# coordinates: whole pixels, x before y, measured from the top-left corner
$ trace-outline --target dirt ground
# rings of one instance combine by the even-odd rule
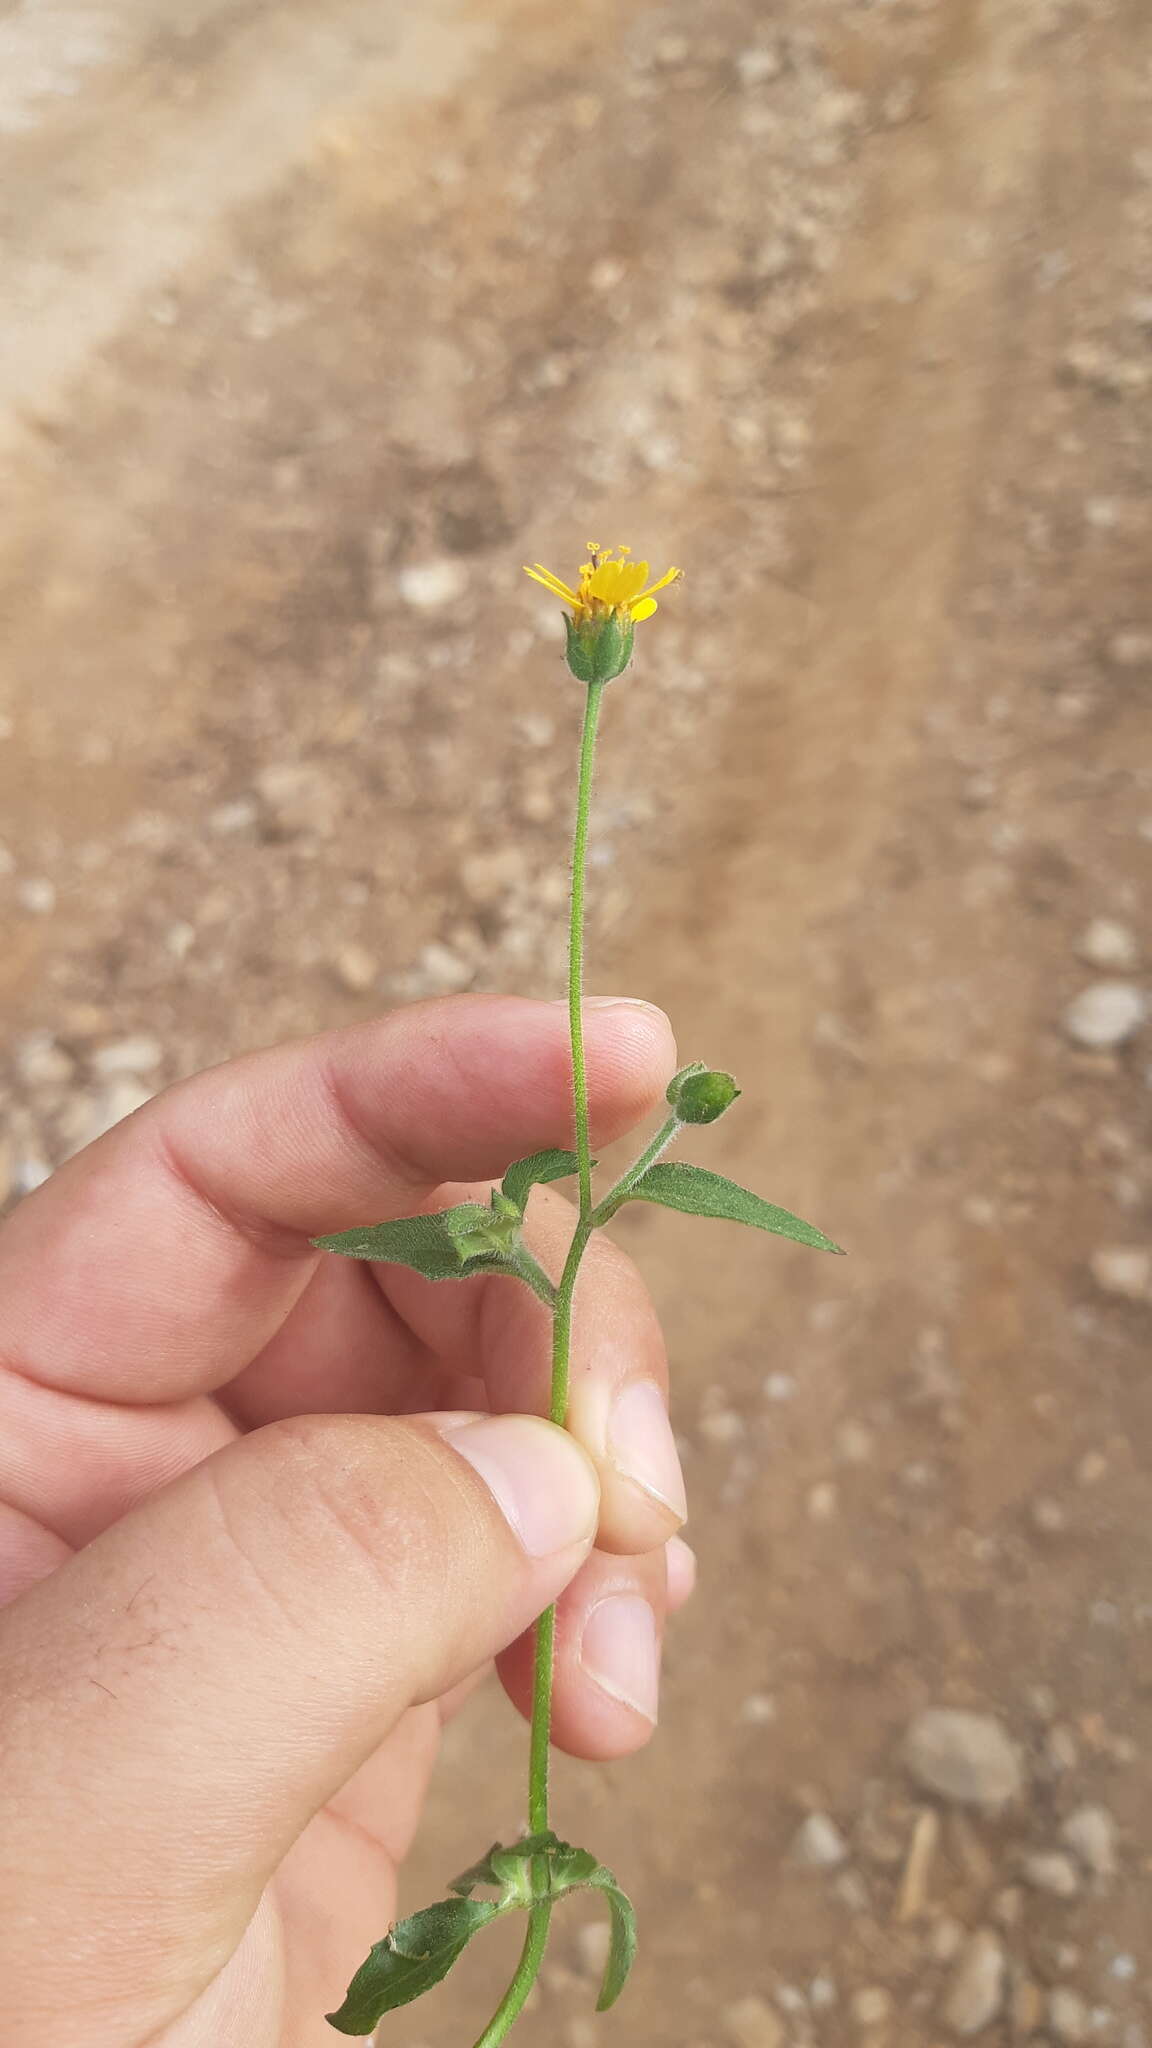
[[[558,610],[519,575],[523,559],[574,565],[590,533],[688,570],[608,705],[593,866],[592,984],[661,1001],[684,1052],[734,1069],[746,1096],[696,1153],[818,1221],[852,1252],[841,1262],[643,1210],[619,1223],[667,1315],[703,1592],[672,1632],[661,1734],[637,1763],[558,1770],[560,1823],[619,1869],[643,1916],[638,1975],[615,2014],[593,2020],[595,1937],[564,1920],[525,2040],[687,2048],[899,2048],[960,2034],[1148,2048],[1152,1986],[1150,1197],[1149,869],[1152,864],[1152,21],[1145,0],[590,0],[430,0],[198,0],[0,6],[0,595],[5,625],[0,821],[3,1187],[10,1198],[168,1079],[236,1050],[436,989],[562,987],[562,909],[577,693],[560,660]],[[523,1733],[494,1692],[453,1730],[409,1900],[422,1897],[520,1815]],[[991,1714],[1024,1756],[1024,1788],[998,1816],[931,1795],[902,1760],[905,1730],[931,1704]],[[460,2048],[502,1966],[490,1953],[386,2035],[413,2048]],[[1070,1852],[1062,1828],[1087,1806],[1117,1854]]]

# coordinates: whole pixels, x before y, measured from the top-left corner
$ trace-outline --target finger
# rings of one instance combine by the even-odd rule
[[[599,1503],[594,1471],[571,1438],[536,1419],[458,1416],[403,1422],[357,1417],[296,1419],[239,1439],[131,1513],[0,1615],[0,1982],[4,1983],[6,2040],[43,2040],[63,2013],[87,2048],[116,2048],[160,2030],[226,1961],[249,1922],[264,1884],[311,1816],[349,1779],[411,1706],[435,1699],[515,1637],[564,1586],[588,1553]]]
[[[606,1760],[630,1754],[647,1743],[655,1729],[658,1711],[661,1644],[667,1604],[666,1562],[664,1548],[641,1557],[616,1558],[595,1550],[559,1601],[557,1609],[552,1741],[570,1754],[588,1760]],[[531,1714],[534,1632],[520,1638],[498,1658],[498,1670],[509,1696],[526,1718]]]
[[[674,1615],[689,1601],[696,1588],[698,1570],[695,1552],[680,1536],[671,1538],[666,1548],[667,1594],[667,1612]]]
[[[601,1231],[588,1244],[575,1291],[568,1425],[595,1462],[601,1481],[599,1547],[628,1554],[654,1550],[668,1538],[687,1512],[684,1484],[667,1409],[667,1359],[662,1333],[646,1287],[631,1260]],[[428,1351],[456,1370],[480,1374],[487,1390],[487,1405],[495,1412],[548,1413],[551,1381],[551,1318],[548,1310],[524,1285],[499,1276],[466,1288],[437,1285],[399,1267],[374,1268],[391,1301]],[[553,1276],[561,1271],[576,1219],[571,1205],[549,1187],[534,1190],[525,1235],[536,1257]],[[454,1185],[441,1192],[447,1201],[475,1197],[476,1188]]]
[[[240,1059],[168,1091],[73,1160],[16,1210],[0,1235],[0,1358],[38,1381],[115,1400],[168,1400],[221,1386],[265,1345],[301,1294],[318,1261],[309,1237],[410,1210],[446,1177],[500,1174],[513,1157],[570,1138],[570,1058],[564,1008],[515,998],[472,996],[416,1006],[375,1022]],[[603,1139],[621,1134],[652,1107],[674,1058],[667,1021],[648,1005],[624,1002],[588,1008],[586,1030],[592,1100]]]

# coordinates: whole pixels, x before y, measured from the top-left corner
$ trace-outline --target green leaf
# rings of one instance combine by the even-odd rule
[[[522,1215],[530,1190],[536,1184],[552,1182],[576,1173],[579,1163],[576,1153],[560,1150],[544,1150],[516,1162],[510,1166],[503,1179],[501,1192],[516,1204],[517,1208]]]
[[[592,1886],[605,1894],[611,1915],[611,1940],[605,1972],[597,2002],[597,2011],[604,2011],[613,2005],[623,1989],[634,1962],[637,1950],[637,1934],[634,1908],[609,1871],[601,1865],[589,1881]]]
[[[410,1267],[432,1279],[458,1278],[463,1276],[465,1260],[442,1214],[408,1217],[374,1225],[362,1226],[312,1240],[317,1248],[353,1258],[385,1261]]]
[[[416,1999],[444,1978],[475,1934],[501,1912],[499,1904],[457,1898],[437,1903],[397,1923],[383,1940],[375,1944],[352,1980],[340,2009],[325,2016],[336,2030],[351,2036],[368,2036],[383,2015]]]
[[[688,1214],[725,1219],[749,1225],[819,1249],[841,1254],[842,1249],[817,1228],[716,1173],[682,1162],[653,1164],[630,1191],[628,1200],[640,1199]]]

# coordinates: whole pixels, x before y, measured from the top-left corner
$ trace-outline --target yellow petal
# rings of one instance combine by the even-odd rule
[[[638,623],[646,619],[659,609],[656,600],[650,597],[645,597],[634,602],[630,608],[630,615],[634,623]]]
[[[669,568],[664,575],[645,590],[641,591],[640,595],[646,597],[664,588],[682,576],[683,572],[677,568]],[[647,564],[643,565],[645,576],[647,573]]]
[[[551,572],[538,565],[532,567],[523,564],[525,573],[556,595],[573,604],[579,603],[577,593],[572,590]]]

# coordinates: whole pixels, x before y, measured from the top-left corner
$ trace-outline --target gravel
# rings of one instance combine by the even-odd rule
[[[1084,1804],[1068,1815],[1061,1828],[1062,1838],[1088,1871],[1098,1880],[1107,1880],[1115,1876],[1117,1869],[1117,1825],[1111,1812],[1101,1805]]]
[[[1067,1899],[1076,1896],[1081,1888],[1078,1869],[1072,1857],[1060,1851],[1040,1851],[1029,1854],[1022,1860],[1021,1874],[1028,1887],[1055,1897]]]
[[[806,1817],[793,1840],[790,1853],[793,1862],[806,1868],[835,1868],[847,1860],[849,1853],[848,1845],[831,1817],[824,1812],[813,1812]]]
[[[1106,973],[1123,973],[1133,971],[1138,964],[1139,950],[1135,936],[1127,926],[1105,917],[1099,917],[1092,920],[1077,942],[1076,952],[1087,964]]]
[[[859,1988],[853,1995],[850,2002],[851,2017],[859,2028],[870,2028],[884,2025],[891,2015],[892,2007],[892,1996],[885,1988],[877,1986]]]
[[[1147,1002],[1143,993],[1129,983],[1109,980],[1089,984],[1064,1009],[1062,1021],[1064,1032],[1072,1042],[1091,1050],[1110,1050],[1125,1044],[1137,1033],[1146,1018]]]
[[[1093,1279],[1102,1293],[1132,1301],[1152,1301],[1152,1250],[1138,1246],[1111,1245],[1099,1247],[1090,1256],[1090,1267]]]
[[[722,2021],[727,2040],[733,2044],[733,2048],[781,2048],[785,2040],[784,2025],[772,2007],[759,1995],[751,1994],[723,2008]]]
[[[1071,2044],[1083,2043],[1091,2031],[1092,2019],[1089,2009],[1082,1997],[1070,1987],[1058,1986],[1050,1991],[1047,2003],[1047,2021],[1049,2029],[1059,2042]]]
[[[941,2008],[943,2020],[951,2031],[962,2038],[976,2035],[989,2025],[1001,2010],[1006,1986],[1006,1955],[999,1938],[991,1929],[977,1929],[965,1943],[948,1982]]]
[[[955,1803],[995,1810],[1021,1795],[1023,1775],[1019,1753],[1002,1724],[992,1716],[967,1710],[933,1707],[918,1713],[906,1731],[903,1748],[904,1763],[919,1787]]]

